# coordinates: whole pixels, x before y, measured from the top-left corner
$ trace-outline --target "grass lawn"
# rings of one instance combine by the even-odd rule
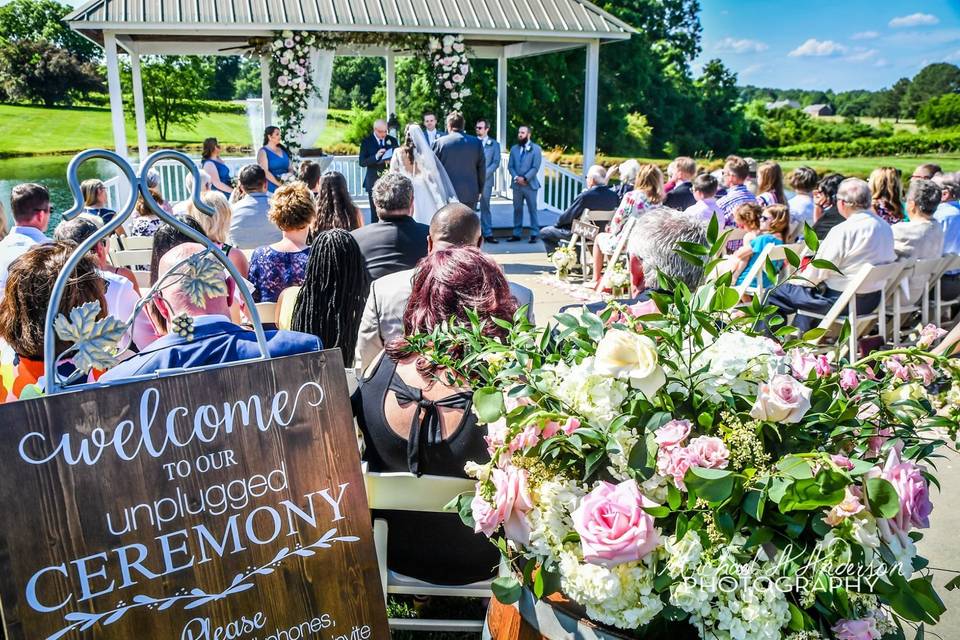
[[[100,147],[113,148],[112,129],[109,108],[59,108],[51,109],[35,106],[0,104],[0,156],[65,153]],[[251,134],[246,116],[237,114],[211,113],[203,116],[192,130],[170,126],[167,141],[160,141],[155,128],[148,123],[148,143],[151,148],[176,148],[201,144],[205,137],[216,137],[227,148],[251,147]],[[331,119],[320,140],[321,145],[327,145],[341,139],[346,125]],[[127,145],[136,147],[136,133],[132,119],[127,117]]]
[[[860,122],[876,127],[882,124],[891,124],[896,132],[902,132],[916,133],[919,129],[914,120],[908,119],[902,119],[897,123],[893,119],[887,118],[882,118],[863,116],[855,118]],[[819,119],[836,122],[842,122],[845,118],[842,116],[821,116]]]
[[[924,163],[933,163],[941,165],[945,171],[960,171],[960,154],[951,153],[915,157],[897,156],[864,157],[856,158],[836,158],[801,160],[783,160],[779,161],[785,172],[802,165],[810,166],[818,171],[821,175],[825,172],[837,172],[845,175],[866,178],[873,169],[883,166],[892,166],[901,170],[905,178],[909,177],[917,166]]]

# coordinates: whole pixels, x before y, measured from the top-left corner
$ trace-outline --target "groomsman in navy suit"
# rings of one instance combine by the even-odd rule
[[[397,139],[388,135],[387,122],[379,118],[374,124],[373,133],[362,140],[359,153],[359,165],[367,169],[363,185],[368,194],[371,218],[371,222],[378,222],[378,217],[372,195],[372,189],[380,175],[387,170],[391,156],[398,147]]]
[[[518,143],[511,148],[508,167],[512,180],[514,219],[513,235],[507,242],[514,242],[522,240],[523,220],[523,207],[525,202],[530,216],[531,231],[529,239],[530,244],[537,243],[540,229],[538,221],[537,202],[537,193],[541,185],[538,176],[542,161],[542,149],[531,141],[531,129],[527,126],[521,126],[518,131]]]
[[[492,215],[490,204],[492,192],[496,179],[496,173],[499,168],[501,160],[501,148],[499,142],[489,135],[489,122],[485,119],[479,119],[476,124],[475,131],[483,146],[484,155],[486,167],[485,171],[486,175],[483,190],[480,197],[479,208],[481,223],[481,229],[484,242],[496,245],[499,241],[493,237],[492,222]]]

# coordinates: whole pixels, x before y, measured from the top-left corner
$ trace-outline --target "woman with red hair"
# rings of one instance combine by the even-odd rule
[[[412,346],[406,337],[431,331],[449,318],[460,325],[469,322],[466,309],[475,310],[490,335],[506,335],[506,331],[492,322],[493,317],[511,321],[518,305],[498,264],[474,247],[457,247],[435,251],[419,262],[413,281],[413,288],[404,317],[404,336],[388,344],[383,354],[370,367],[354,396],[354,411],[366,444],[365,457],[371,472],[398,472],[463,477],[465,462],[489,460],[485,438],[486,428],[478,428],[472,409],[472,393],[466,381],[451,386],[442,368],[437,368]],[[428,514],[411,512],[387,511],[373,514],[388,521],[388,568],[399,573],[437,584],[466,584],[491,577],[497,564],[497,551],[485,538],[462,526],[456,514]]]

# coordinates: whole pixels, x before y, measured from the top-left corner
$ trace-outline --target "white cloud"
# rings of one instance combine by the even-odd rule
[[[746,39],[739,39],[728,37],[719,41],[715,47],[715,51],[723,53],[736,53],[740,54],[747,53],[759,53],[765,51],[769,48],[767,44],[756,40]]]
[[[754,64],[738,72],[738,76],[742,78],[756,75],[757,73],[762,71],[766,69],[768,65],[762,64]]]
[[[893,18],[889,23],[890,28],[914,27],[919,26],[929,26],[938,24],[941,20],[935,15],[918,12],[910,15]]]
[[[865,62],[870,60],[879,54],[879,51],[875,49],[856,48],[850,55],[846,56],[845,60],[853,62]]]
[[[882,68],[890,66],[890,63],[884,58],[878,58],[874,64],[875,67]]]
[[[949,62],[956,61],[960,60],[960,50],[958,50],[949,55],[948,53],[948,55],[944,57],[944,60]]]
[[[863,32],[856,33],[851,36],[851,40],[868,40],[877,38],[881,35],[875,31],[865,31]]]
[[[820,41],[814,38],[810,38],[797,48],[790,52],[788,56],[795,57],[823,57],[834,56],[846,53],[847,47],[831,40]]]

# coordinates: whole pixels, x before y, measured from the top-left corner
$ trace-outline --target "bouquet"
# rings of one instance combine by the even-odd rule
[[[466,471],[477,480],[475,492],[453,501],[465,523],[492,538],[513,572],[494,581],[494,595],[510,604],[527,588],[538,598],[557,592],[579,605],[591,620],[645,637],[808,640],[818,638],[869,640],[919,633],[945,611],[916,545],[929,522],[936,450],[956,438],[957,365],[925,350],[940,334],[928,326],[915,347],[877,352],[853,364],[812,349],[820,329],[799,337],[778,322],[760,299],[743,308],[728,276],[694,290],[661,275],[660,293],[630,308],[611,303],[602,313],[561,313],[547,329],[535,329],[519,313],[512,323],[493,320],[511,332],[504,340],[484,337],[484,322],[472,314],[469,326],[446,325],[412,341],[452,379],[473,381],[475,411],[486,428],[490,460],[468,463]],[[710,230],[714,246],[725,242]],[[707,257],[680,250],[692,259]]]
[[[630,274],[623,262],[619,262],[615,263],[607,276],[607,283],[610,287],[614,297],[626,295],[630,284]]]
[[[561,246],[551,253],[549,257],[550,261],[557,270],[558,277],[562,279],[566,276],[570,268],[577,264],[578,260],[577,254],[574,248],[569,246]]]

